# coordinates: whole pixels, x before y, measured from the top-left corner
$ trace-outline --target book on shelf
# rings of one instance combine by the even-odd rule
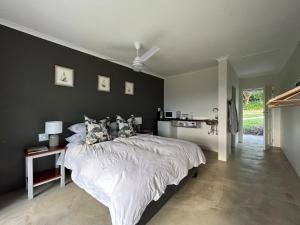
[[[36,147],[32,147],[28,149],[27,150],[27,154],[31,154],[39,152],[43,152],[48,151],[48,147],[44,146],[38,146]]]

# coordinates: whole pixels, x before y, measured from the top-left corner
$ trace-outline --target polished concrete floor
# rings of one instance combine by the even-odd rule
[[[198,177],[189,181],[186,186],[169,201],[149,223],[149,225],[249,225],[255,224],[268,225],[300,225],[300,181],[281,151],[277,149],[272,149],[265,151],[254,145],[248,144],[236,149],[228,163],[217,161],[217,154],[210,152],[205,152],[207,159],[207,165],[200,167]],[[27,201],[24,191],[15,192],[0,197],[0,224],[18,225],[111,225],[108,209],[80,189],[74,183],[70,183],[62,190],[57,183],[39,194],[32,201]]]
[[[247,145],[254,145],[260,148],[261,147],[263,146],[264,142],[264,136],[262,135],[257,135],[243,134],[243,140],[244,146]]]

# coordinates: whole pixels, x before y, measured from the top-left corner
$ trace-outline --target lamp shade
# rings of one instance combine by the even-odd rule
[[[62,133],[63,122],[61,121],[49,121],[45,122],[45,133],[50,134],[57,134]]]
[[[135,117],[135,123],[138,125],[142,124],[142,117]]]

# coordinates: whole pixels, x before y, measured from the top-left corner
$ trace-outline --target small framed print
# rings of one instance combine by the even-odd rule
[[[98,75],[98,91],[101,91],[110,92],[110,77],[109,77]]]
[[[130,95],[134,95],[134,83],[132,82],[125,81],[125,94]]]
[[[65,86],[70,87],[74,87],[74,70],[69,68],[64,67],[56,65],[55,66],[55,85]]]

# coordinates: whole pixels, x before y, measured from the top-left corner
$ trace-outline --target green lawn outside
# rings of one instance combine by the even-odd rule
[[[251,129],[253,127],[262,127],[263,125],[263,117],[259,118],[258,118],[247,120],[244,119],[243,121],[243,125],[244,129]]]
[[[247,90],[243,91],[243,130],[244,134],[259,135],[263,135],[263,126],[264,122],[263,111],[264,107],[263,92],[262,90]]]
[[[243,113],[243,117],[244,119],[247,118],[259,117],[262,116],[262,112],[261,110],[257,111],[259,110],[255,111],[257,110],[253,111],[247,110],[246,112],[244,109]]]
[[[244,104],[243,106],[243,110],[249,111],[249,110],[253,111],[251,110],[262,110],[263,108],[263,103],[262,101],[259,101],[255,102],[249,102],[248,104]]]
[[[251,102],[248,104],[243,106],[243,126],[244,130],[247,129],[252,129],[256,127],[263,127],[263,103],[261,102]]]

